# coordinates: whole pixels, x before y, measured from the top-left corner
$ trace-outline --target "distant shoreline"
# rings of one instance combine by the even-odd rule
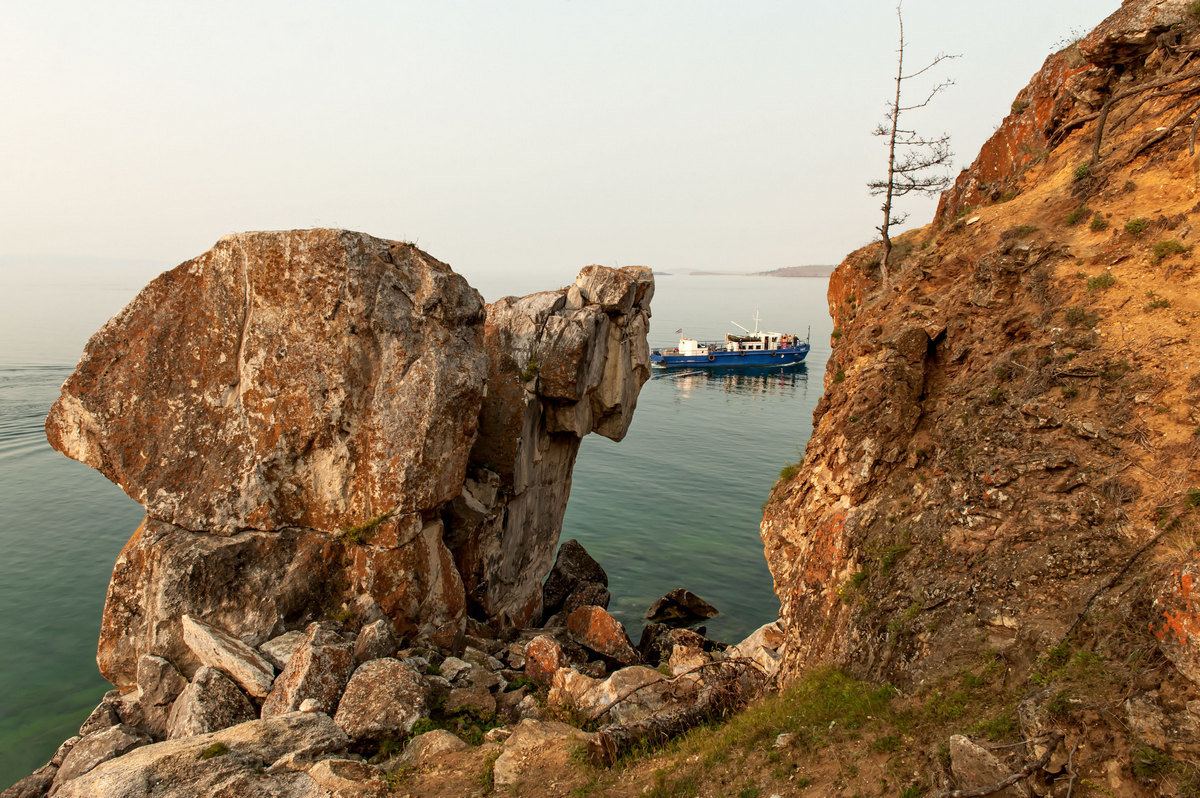
[[[692,271],[688,273],[692,276],[758,276],[781,277],[829,277],[836,267],[831,265],[806,265],[804,266],[785,267],[773,270],[748,273],[702,271]]]

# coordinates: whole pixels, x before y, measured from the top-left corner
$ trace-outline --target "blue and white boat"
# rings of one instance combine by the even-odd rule
[[[810,338],[800,339],[797,335],[785,333],[758,331],[759,319],[756,312],[754,332],[735,322],[730,322],[746,334],[727,334],[723,341],[702,341],[692,338],[681,338],[678,347],[671,349],[652,349],[651,354],[651,365],[663,368],[689,367],[698,368],[763,367],[795,365],[803,362],[810,349]]]

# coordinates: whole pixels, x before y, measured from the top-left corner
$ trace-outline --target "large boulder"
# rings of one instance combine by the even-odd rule
[[[625,665],[632,665],[638,663],[640,658],[632,646],[621,623],[614,618],[604,608],[593,606],[585,606],[572,611],[567,619],[567,629],[571,639],[590,650],[607,658]]]
[[[1173,569],[1164,578],[1160,578],[1154,589],[1149,628],[1158,642],[1158,646],[1163,655],[1175,665],[1181,673],[1194,683],[1200,686],[1200,562],[1193,561],[1184,563]]]
[[[388,737],[400,737],[410,731],[418,720],[428,716],[430,688],[426,678],[410,665],[393,658],[382,658],[368,661],[355,670],[338,705],[334,720],[352,739],[382,739]]]
[[[542,787],[553,789],[555,785],[545,782],[545,774],[574,769],[572,762],[573,753],[580,745],[588,742],[593,735],[563,723],[525,719],[512,728],[512,733],[505,741],[500,755],[494,762],[493,771],[495,788],[521,794],[520,783],[527,778],[540,780]]]
[[[136,730],[121,723],[83,738],[71,748],[58,770],[55,779],[55,784],[62,784],[83,775],[103,763],[120,756],[128,751],[151,742],[151,738]]]
[[[167,721],[166,736],[171,739],[209,733],[254,719],[258,714],[251,702],[226,675],[217,669],[205,666],[199,669],[191,683],[187,685],[174,701]]]
[[[81,361],[46,420],[47,435],[54,448],[101,471],[158,519],[192,530],[231,531],[299,526],[332,532],[392,512],[414,513],[434,508],[459,494],[483,396],[486,361],[481,345],[482,299],[459,274],[411,245],[342,230],[321,229],[246,233],[223,237],[210,251],[159,276],[89,341]]]
[[[563,609],[569,598],[574,594],[582,591],[601,599],[600,601],[591,601],[581,606],[588,604],[607,607],[607,601],[601,592],[607,593],[608,578],[605,571],[577,540],[570,539],[562,543],[557,554],[554,564],[543,585],[543,599],[544,615],[548,617]]]
[[[135,687],[139,657],[147,653],[167,659],[189,678],[202,663],[185,641],[181,619],[184,614],[200,618],[255,646],[283,632],[285,627],[310,621],[336,600],[333,590],[343,547],[324,534],[303,530],[286,530],[274,533],[245,531],[227,537],[194,532],[147,517],[120,552],[110,581],[102,617],[97,659],[102,676],[124,691]]]
[[[326,797],[331,793],[314,782],[304,770],[293,767],[271,767],[285,759],[290,763],[318,761],[346,748],[350,740],[324,713],[293,713],[269,719],[249,721],[217,732],[143,746],[98,766],[57,788],[56,798],[140,798],[151,794],[159,798],[190,798],[201,795],[235,795],[246,798],[286,795],[291,798]]]
[[[328,714],[333,714],[354,668],[352,644],[336,633],[323,628],[315,622],[307,629],[305,639],[296,648],[262,705],[262,718],[299,710],[306,699],[315,700],[317,709]]]
[[[219,669],[228,675],[251,696],[264,699],[270,691],[275,676],[273,666],[248,645],[218,628],[185,614],[182,618],[184,641],[202,664]]]

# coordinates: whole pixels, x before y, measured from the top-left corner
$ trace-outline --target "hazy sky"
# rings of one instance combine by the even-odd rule
[[[896,24],[892,1],[780,2],[679,0],[512,2],[221,2],[4,0],[0,17],[0,141],[5,186],[0,195],[0,268],[38,270],[53,262],[26,255],[61,255],[144,280],[207,249],[224,233],[246,230],[336,225],[414,242],[480,285],[505,285],[506,293],[558,286],[585,264],[647,264],[659,270],[755,270],[834,261],[873,237],[879,206],[864,184],[881,174],[886,152],[870,131],[882,116],[894,68]],[[942,71],[958,84],[912,121],[927,132],[952,134],[957,167],[969,163],[1046,55],[1117,8],[1117,0],[966,2],[962,0],[907,0],[905,18],[913,65],[944,50],[963,54]],[[933,207],[909,202],[915,224],[927,222]]]

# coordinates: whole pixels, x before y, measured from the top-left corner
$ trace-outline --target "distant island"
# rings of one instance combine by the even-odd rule
[[[836,266],[830,265],[805,265],[803,266],[784,267],[772,270],[748,273],[702,271],[691,271],[690,274],[694,276],[760,276],[783,277],[829,277]]]

